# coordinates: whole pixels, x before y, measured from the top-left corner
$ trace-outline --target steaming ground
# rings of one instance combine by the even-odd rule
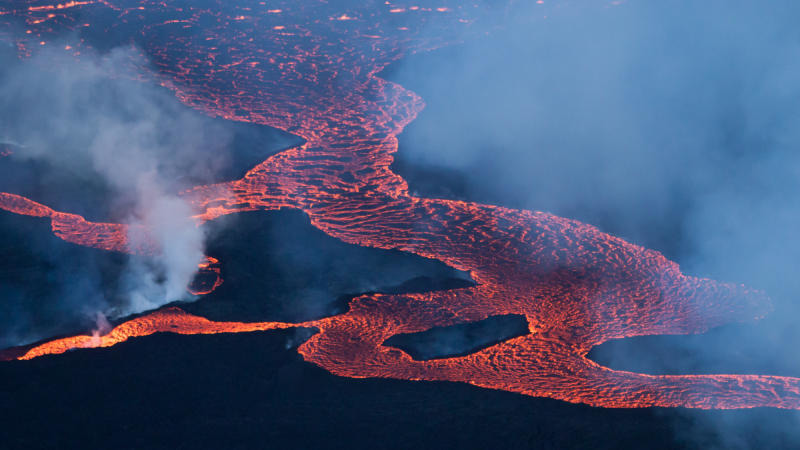
[[[779,1],[766,8],[759,2],[678,2],[628,2],[622,7],[564,6],[555,16],[525,24],[513,24],[485,38],[406,58],[384,71],[383,75],[421,94],[428,106],[400,137],[399,168],[418,192],[551,212],[584,221],[684,262],[692,272],[743,282],[754,273],[774,272],[771,278],[784,283],[793,282],[783,269],[793,253],[779,244],[794,241],[788,231],[796,224],[798,148],[800,39],[794,20],[800,12],[795,2]],[[403,162],[429,172],[418,175],[401,169]]]
[[[107,311],[109,306],[122,301],[123,288],[122,279],[131,256],[78,246],[61,240],[51,233],[49,219],[22,216],[0,210],[0,309],[0,348],[32,342],[51,336],[75,330],[86,331],[95,327],[95,314],[99,311]]]
[[[207,254],[219,259],[224,283],[210,294],[178,302],[178,306],[190,313],[220,321],[275,321],[298,322],[316,319],[346,312],[353,296],[371,292],[398,293],[441,290],[475,285],[468,273],[454,269],[441,262],[398,251],[362,247],[344,243],[311,226],[308,217],[299,211],[275,211],[242,213],[206,223],[201,230],[208,237]],[[48,220],[0,211],[0,251],[4,256],[0,268],[0,350],[60,334],[84,333],[96,327],[96,313],[118,302],[125,303],[132,268],[150,262],[140,257],[94,249],[65,242],[52,234]],[[300,330],[288,346],[297,346],[311,335]],[[459,343],[461,352],[470,349],[471,340],[465,338]]]
[[[0,51],[0,141],[6,155],[0,158],[0,191],[22,195],[61,211],[79,214],[90,220],[130,224],[133,231],[143,226],[148,234],[132,232],[127,237],[132,244],[155,243],[157,251],[150,256],[103,255],[98,249],[79,249],[54,237],[46,220],[4,217],[1,226],[6,237],[15,235],[19,241],[5,240],[3,256],[6,262],[2,292],[4,314],[0,324],[0,346],[18,345],[65,332],[85,331],[99,317],[117,318],[157,307],[173,301],[191,298],[186,289],[204,255],[205,235],[192,218],[191,208],[177,193],[195,185],[236,179],[274,152],[302,143],[299,138],[272,128],[213,119],[180,104],[168,90],[136,80],[141,74],[127,63],[132,59],[143,65],[148,63],[135,57],[135,49],[115,48],[103,54],[85,53],[79,61],[59,50],[46,51],[30,60],[19,60],[14,51]],[[27,263],[32,271],[22,278],[12,266]]]
[[[403,132],[394,169],[408,180],[412,190],[424,196],[455,198],[550,212],[599,226],[602,230],[660,252],[681,264],[683,272],[764,289],[774,302],[775,312],[759,323],[728,325],[702,336],[646,337],[610,342],[591,351],[592,359],[618,369],[654,373],[755,373],[800,376],[800,360],[795,351],[800,338],[796,323],[800,315],[800,243],[795,232],[800,226],[800,30],[796,25],[800,7],[796,2],[677,2],[627,2],[618,7],[593,6],[563,7],[551,17],[499,31],[485,39],[408,58],[383,71],[385,76],[421,94],[428,106]],[[736,420],[720,420],[696,411],[691,418],[699,425],[677,431],[688,440],[711,427],[737,437],[714,444],[720,447],[748,448],[741,434],[771,427],[789,433],[797,423],[771,420],[768,412],[753,412]]]
[[[207,253],[220,261],[224,283],[213,292],[192,303],[179,305],[183,310],[212,320],[253,322],[264,321],[299,322],[313,320],[347,312],[349,300],[355,296],[371,292],[392,293],[422,292],[475,285],[467,272],[456,270],[439,261],[399,251],[362,247],[345,243],[329,236],[311,225],[308,216],[297,210],[240,213],[215,220],[202,226],[208,237]]]
[[[551,212],[599,226],[602,230],[660,252],[680,263],[684,272],[763,289],[773,298],[777,312],[748,348],[796,363],[789,342],[800,342],[794,323],[800,315],[799,242],[794,233],[800,224],[800,66],[800,33],[793,19],[800,16],[800,5],[780,1],[767,8],[756,2],[716,2],[632,3],[613,8],[563,8],[559,14],[526,26],[509,27],[482,40],[411,57],[387,69],[384,75],[420,93],[428,106],[402,134],[395,169],[408,180],[412,190],[426,196],[455,198]],[[707,351],[726,343],[721,337]],[[731,335],[749,333],[740,327]]]
[[[401,138],[402,173],[420,193],[550,211],[600,226],[604,230],[662,252],[683,265],[685,271],[764,288],[776,302],[776,313],[760,328],[739,325],[691,342],[678,338],[674,350],[692,355],[689,361],[668,356],[663,341],[636,348],[612,348],[604,363],[620,368],[633,364],[650,372],[708,370],[711,358],[735,347],[757,358],[760,374],[783,368],[791,375],[797,338],[797,230],[798,57],[797,6],[789,2],[677,2],[666,4],[626,2],[623,7],[561,9],[558,15],[496,34],[485,41],[412,58],[393,68],[392,78],[422,94],[429,106]],[[747,448],[792,448],[798,443],[795,411],[634,411],[600,410],[448,384],[350,380],[333,377],[280,352],[293,337],[275,332],[245,336],[184,337],[154,336],[106,350],[79,352],[26,365],[15,363],[1,367],[4,385],[21,387],[0,395],[9,404],[24,405],[6,428],[20,431],[13,443],[24,444],[27,435],[91,438],[89,443],[122,446],[144,440],[217,447],[228,444],[301,443],[310,448],[332,443],[352,448],[367,441],[371,447],[432,444],[430,436],[466,447],[489,447],[503,441],[518,447],[545,446]],[[96,430],[95,421],[130,426],[112,435]],[[738,365],[710,365],[744,371],[741,354],[728,352]],[[108,414],[109,391],[125,406]],[[171,213],[170,188],[155,191]],[[163,231],[168,237],[186,225],[167,221]],[[127,193],[133,208],[141,202],[141,190]],[[657,352],[649,367],[642,357]],[[254,406],[253,397],[270,399]]]

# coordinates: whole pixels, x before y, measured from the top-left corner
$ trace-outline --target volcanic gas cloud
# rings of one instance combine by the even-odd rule
[[[200,222],[243,211],[297,208],[308,214],[314,226],[347,243],[415,253],[469,272],[478,286],[423,294],[367,295],[353,299],[348,313],[304,323],[260,323],[214,322],[170,307],[123,323],[97,341],[85,335],[59,339],[29,349],[20,360],[87,346],[109,346],[133,338],[160,332],[188,334],[240,332],[301,326],[320,330],[297,349],[305,359],[341,376],[460,381],[484,387],[607,407],[648,407],[736,408],[759,407],[800,408],[800,378],[753,375],[656,376],[610,370],[586,359],[590,348],[610,339],[651,334],[697,333],[727,322],[756,319],[769,311],[768,299],[748,288],[682,275],[677,265],[656,252],[633,245],[583,223],[543,213],[464,202],[414,197],[404,180],[389,170],[399,133],[424,107],[418,95],[375,74],[407,53],[436,48],[466,34],[484,32],[480,19],[493,13],[482,6],[448,0],[424,1],[412,4],[381,2],[209,2],[206,10],[186,1],[164,2],[121,0],[56,3],[35,0],[0,9],[0,19],[16,31],[4,36],[24,57],[68,32],[84,39],[64,50],[76,55],[93,45],[94,22],[111,24],[102,30],[103,37],[121,45],[134,44],[149,56],[155,68],[150,81],[169,87],[183,103],[214,116],[272,126],[301,136],[307,143],[268,158],[238,180],[220,185],[202,185],[181,194],[192,203]],[[530,333],[462,357],[417,362],[403,351],[382,345],[390,336],[515,313],[527,317]],[[51,217],[53,233],[68,241],[112,251],[136,252],[148,250],[128,245],[125,225],[91,222],[14,195],[0,193],[0,207],[19,214]],[[213,260],[203,266],[213,270]]]

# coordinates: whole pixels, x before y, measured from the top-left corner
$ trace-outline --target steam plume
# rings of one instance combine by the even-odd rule
[[[154,244],[155,254],[130,259],[120,281],[124,291],[118,299],[106,298],[89,307],[65,293],[64,300],[75,302],[74,309],[89,317],[101,313],[113,318],[150,309],[188,296],[186,289],[203,257],[204,235],[192,218],[191,207],[176,194],[185,186],[184,179],[213,172],[225,159],[223,150],[231,139],[230,132],[218,125],[211,125],[183,106],[167,91],[137,80],[142,75],[130,67],[147,65],[133,48],[118,48],[104,54],[83,53],[79,60],[58,50],[45,50],[28,60],[18,61],[15,56],[4,56],[0,73],[4,121],[0,130],[0,141],[17,143],[19,147],[11,157],[19,161],[43,161],[74,177],[76,183],[95,183],[106,193],[95,199],[75,199],[76,203],[96,203],[95,220],[121,222],[131,225],[128,238],[134,247],[145,239]]]

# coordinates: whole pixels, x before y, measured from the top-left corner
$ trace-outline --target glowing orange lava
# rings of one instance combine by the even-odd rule
[[[314,226],[347,243],[416,253],[470,272],[478,286],[423,294],[365,295],[352,300],[348,313],[302,324],[213,322],[170,307],[119,325],[97,341],[86,335],[60,339],[30,348],[21,360],[92,345],[107,347],[135,337],[161,332],[204,334],[308,326],[320,330],[298,349],[305,359],[341,376],[460,381],[484,387],[605,407],[641,407],[746,408],[763,406],[800,409],[800,379],[757,375],[656,376],[610,370],[585,358],[591,348],[610,339],[641,335],[699,333],[721,324],[763,317],[770,309],[767,297],[747,288],[683,275],[677,265],[656,252],[626,242],[583,223],[547,214],[466,202],[414,197],[404,180],[390,170],[399,132],[423,109],[423,101],[412,92],[377,76],[380,70],[407,53],[436,48],[482,30],[479,25],[485,7],[449,1],[424,2],[409,10],[379,2],[348,2],[335,8],[324,2],[276,2],[267,8],[216,1],[214,9],[202,10],[188,5],[130,1],[81,5],[80,23],[113,13],[125,19],[109,25],[109,32],[125,33],[149,55],[156,70],[152,78],[173,90],[184,103],[214,116],[272,126],[301,136],[307,143],[268,158],[235,182],[197,187],[183,194],[195,206],[200,222],[240,211],[298,208],[308,214]],[[462,357],[417,362],[403,351],[381,345],[389,336],[478,320],[501,314],[524,314],[531,333]],[[13,212],[50,218],[55,234],[68,241],[109,250],[130,251],[123,225],[92,223],[14,195],[0,193],[0,207]],[[42,24],[31,24],[45,4],[11,12],[29,25],[32,33],[14,37],[23,56],[34,43],[51,37],[57,27],[75,29],[74,7]],[[327,20],[343,15],[356,20]]]
[[[204,295],[212,292],[224,282],[221,276],[221,268],[219,262],[216,258],[206,256],[204,261],[198,264],[198,273],[193,283],[188,288],[191,293],[195,295]]]

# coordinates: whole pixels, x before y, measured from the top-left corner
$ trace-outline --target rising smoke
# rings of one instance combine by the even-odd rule
[[[635,243],[658,250],[681,264],[684,273],[744,284],[767,291],[774,303],[775,312],[760,324],[727,328],[708,338],[673,342],[693,357],[684,367],[654,357],[650,373],[707,371],[707,363],[722,353],[751,361],[753,365],[727,364],[727,372],[773,373],[800,376],[800,360],[795,351],[800,335],[795,324],[800,316],[800,240],[795,235],[800,226],[800,26],[800,3],[789,1],[680,1],[664,2],[629,1],[618,4],[561,4],[527,23],[511,17],[509,27],[477,42],[410,58],[387,71],[389,77],[420,93],[429,105],[401,136],[399,158],[407,165],[456,173],[449,188],[433,187],[440,194],[527,209],[548,211],[587,222]],[[604,363],[623,368],[632,361],[627,353],[606,354]],[[416,185],[410,168],[411,189],[426,189],[422,182]],[[745,423],[752,415],[725,423]]]
[[[192,218],[191,207],[177,195],[189,179],[207,176],[223,163],[231,136],[229,130],[205,120],[181,105],[170,93],[152,84],[136,81],[141,74],[131,67],[147,65],[134,48],[117,48],[101,55],[84,52],[78,60],[63,50],[63,45],[56,50],[42,51],[29,60],[19,61],[15,55],[6,55],[0,63],[0,96],[3,100],[0,141],[16,144],[12,159],[17,163],[38,162],[58,169],[41,175],[46,178],[58,173],[59,179],[20,180],[23,185],[52,182],[47,195],[63,187],[64,173],[71,174],[70,184],[91,183],[100,197],[71,199],[76,203],[94,206],[90,220],[123,222],[132,226],[128,238],[134,247],[146,241],[157,249],[154,254],[129,259],[120,281],[122,295],[87,304],[65,292],[62,300],[75,302],[71,307],[92,319],[97,313],[117,317],[150,309],[188,296],[187,287],[203,257],[204,235]],[[27,339],[44,337],[28,333]],[[82,283],[76,278],[68,286]],[[71,261],[61,261],[60,265],[69,265]]]
[[[550,212],[596,225],[603,230],[658,251],[679,262],[686,273],[745,284],[768,291],[779,308],[797,304],[800,243],[794,236],[800,222],[800,30],[793,19],[800,16],[800,4],[786,1],[772,2],[768,8],[758,2],[627,2],[618,6],[571,5],[533,23],[513,24],[481,41],[414,57],[392,68],[388,76],[421,93],[428,106],[402,135],[399,157],[417,165],[447,169],[460,174],[451,195],[483,202]],[[418,76],[421,64],[427,76]],[[797,314],[788,314],[787,326]]]

